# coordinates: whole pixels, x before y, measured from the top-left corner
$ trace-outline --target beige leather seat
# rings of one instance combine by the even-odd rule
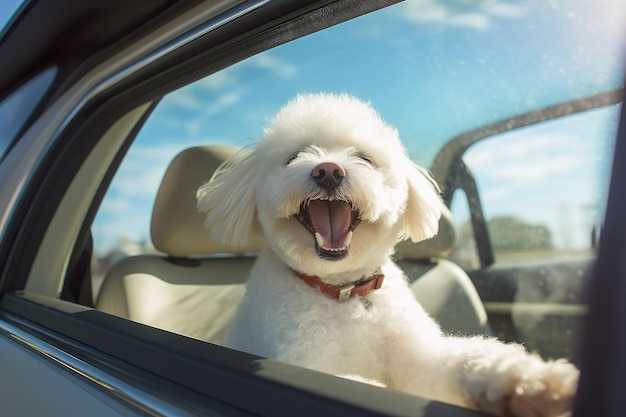
[[[257,252],[262,248],[263,242],[258,241],[245,248],[234,248],[212,242],[203,226],[204,216],[196,210],[196,191],[200,185],[210,179],[214,171],[223,161],[236,153],[241,148],[225,146],[191,148],[182,152],[173,159],[165,173],[156,198],[151,221],[151,236],[154,247],[163,254],[147,254],[125,258],[111,267],[105,277],[96,301],[96,309],[138,322],[195,338],[220,343],[243,294],[243,289]]]
[[[126,258],[111,267],[105,277],[96,302],[97,309],[135,321],[198,339],[219,343],[222,339],[243,294],[243,288],[256,254],[265,244],[260,240],[245,248],[232,248],[211,241],[203,225],[203,215],[197,212],[195,194],[198,187],[210,178],[217,166],[241,148],[224,146],[207,146],[187,149],[175,157],[166,171],[155,202],[151,226],[151,236],[155,248],[164,254],[146,254]],[[489,333],[484,309],[472,284],[461,269],[448,261],[439,258],[454,245],[454,227],[448,212],[441,222],[442,234],[421,244],[404,243],[398,246],[397,259],[409,276],[416,296],[447,332]]]
[[[451,213],[446,208],[440,221],[438,235],[432,239],[415,244],[408,240],[399,243],[396,247],[395,260],[408,277],[414,295],[428,313],[437,320],[444,331],[454,334],[476,335],[481,334],[492,335],[485,309],[475,287],[463,269],[443,257],[450,253],[455,246],[456,230],[455,223]]]

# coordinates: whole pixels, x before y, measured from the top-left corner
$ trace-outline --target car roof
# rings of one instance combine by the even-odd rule
[[[135,32],[148,23],[158,24],[157,15],[159,20],[164,18],[164,10],[177,15],[197,2],[186,0],[152,0],[148,2],[132,2],[121,0],[98,1],[48,0],[36,0],[23,3],[0,35],[0,62],[10,62],[11,65],[0,65],[0,99],[10,93],[12,89],[28,78],[49,66],[55,65],[63,72],[70,72],[96,54],[105,54],[108,47]]]

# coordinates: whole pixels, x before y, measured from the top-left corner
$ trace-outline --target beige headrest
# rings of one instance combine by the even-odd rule
[[[451,213],[448,208],[444,206],[439,223],[439,230],[437,235],[430,239],[416,243],[409,240],[402,241],[396,245],[396,252],[394,258],[397,260],[408,259],[427,259],[437,257],[444,257],[451,252],[456,242],[456,228],[454,220]]]
[[[213,241],[204,226],[204,215],[196,210],[196,192],[199,187],[211,178],[217,167],[243,148],[233,146],[203,146],[190,148],[177,155],[170,164],[164,176],[156,198],[152,216],[151,231],[152,242],[157,250],[175,257],[187,257],[191,255],[205,255],[219,253],[251,253],[258,252],[265,246],[261,237],[246,247],[232,247]],[[431,239],[416,244],[409,241],[400,242],[396,248],[396,259],[425,259],[444,256],[451,250],[455,242],[455,228],[451,213],[444,206],[444,213],[440,221],[439,234]]]
[[[260,251],[264,244],[260,238],[247,247],[232,247],[218,243],[212,240],[209,233],[204,227],[204,214],[198,212],[196,206],[196,192],[198,188],[212,177],[213,173],[221,163],[228,159],[242,148],[234,146],[203,146],[190,148],[181,152],[173,159],[165,173],[156,198],[152,216],[151,229],[152,242],[156,249],[174,257],[187,257],[191,255],[202,255],[220,253],[244,253]]]

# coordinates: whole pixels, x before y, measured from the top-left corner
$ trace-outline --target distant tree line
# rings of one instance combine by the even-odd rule
[[[488,228],[492,241],[492,245],[495,251],[528,250],[549,249],[553,248],[552,234],[548,227],[541,225],[534,225],[526,223],[519,219],[512,216],[493,217],[488,222]]]
[[[499,216],[491,218],[487,221],[487,225],[490,236],[493,249],[497,252],[508,251],[531,250],[540,250],[551,249],[554,247],[552,233],[548,227],[543,225],[534,225],[527,223],[520,219],[512,216]],[[469,221],[460,226],[460,239],[464,240],[473,236],[471,228],[471,224]]]

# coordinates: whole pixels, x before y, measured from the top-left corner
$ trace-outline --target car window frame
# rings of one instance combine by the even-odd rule
[[[58,74],[58,67],[51,66],[31,77],[25,82],[21,84],[9,94],[0,100],[0,112],[5,105],[10,106],[15,103],[11,102],[20,96],[20,94],[27,94],[26,102],[19,106],[12,106],[18,108],[20,115],[18,120],[13,121],[7,137],[5,138],[0,137],[0,161],[8,154],[20,136],[27,128],[29,124],[29,120],[36,116],[37,112],[45,101],[45,97],[50,94],[56,78]],[[6,139],[6,143],[2,143],[2,139]]]
[[[588,283],[587,295],[589,308],[582,343],[581,374],[573,417],[596,415],[616,417],[626,415],[626,402],[623,397],[623,388],[626,384],[626,357],[623,353],[626,349],[626,334],[623,330],[623,324],[626,316],[626,264],[623,257],[626,252],[626,218],[623,214],[626,210],[626,189],[623,185],[626,181],[626,106],[622,103],[618,130],[615,145],[603,231],[600,236],[597,262]]]

